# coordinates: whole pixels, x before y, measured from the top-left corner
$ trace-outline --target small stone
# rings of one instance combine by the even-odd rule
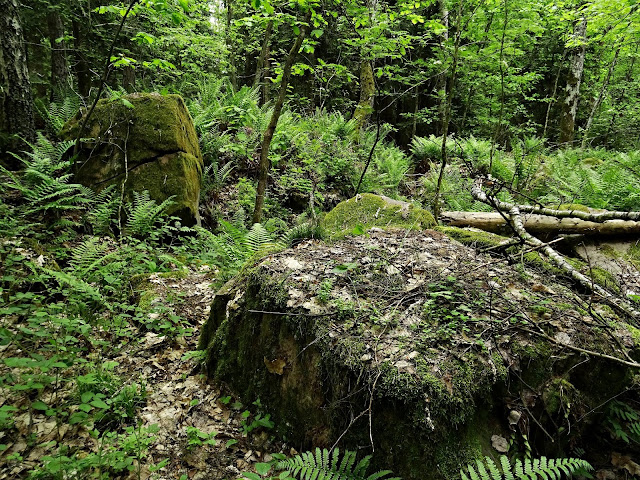
[[[554,337],[557,342],[564,345],[570,345],[572,342],[570,337],[567,333],[563,332],[557,332]]]
[[[521,417],[521,413],[515,410],[511,410],[508,416],[508,420],[510,425],[516,425],[519,421]]]
[[[507,441],[504,437],[497,435],[492,435],[491,439],[492,447],[497,451],[501,453],[505,453],[509,451],[509,446]]]

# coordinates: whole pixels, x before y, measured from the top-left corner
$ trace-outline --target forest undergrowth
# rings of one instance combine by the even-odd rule
[[[222,80],[199,85],[199,96],[187,102],[198,132],[206,165],[201,196],[202,227],[186,228],[142,191],[127,205],[115,189],[107,189],[98,194],[73,182],[69,152],[72,143],[59,141],[54,134],[75,108],[71,97],[42,107],[42,116],[50,122],[29,153],[19,156],[24,168],[18,172],[0,170],[0,384],[3,398],[0,407],[0,478],[60,479],[75,478],[203,478],[191,473],[202,465],[192,454],[199,449],[218,456],[219,474],[231,479],[250,467],[265,476],[284,448],[269,435],[273,422],[259,404],[245,407],[224,390],[207,397],[197,368],[203,355],[193,348],[214,290],[260,254],[293,245],[300,238],[323,237],[315,219],[354,193],[365,164],[371,161],[359,191],[387,195],[429,209],[434,198],[441,153],[441,137],[415,137],[406,152],[385,137],[393,130],[387,124],[358,131],[353,120],[319,110],[307,116],[285,109],[271,146],[273,168],[263,224],[248,225],[255,198],[259,139],[270,116],[270,106],[258,106],[258,91],[245,87],[235,92]],[[573,149],[550,151],[538,138],[521,138],[499,149],[488,140],[450,137],[446,143],[449,160],[442,185],[442,210],[483,211],[489,207],[474,200],[469,189],[476,173],[489,174],[507,185],[498,195],[505,201],[533,200],[542,205],[580,204],[592,208],[640,211],[640,151],[621,152]],[[177,398],[185,417],[198,413],[204,399],[220,419],[224,432],[203,431],[197,422],[178,422],[182,430],[172,430],[171,447],[156,448],[167,442],[166,424],[148,422],[146,407],[157,400],[158,388],[178,382],[187,393]],[[192,296],[188,290],[195,278],[199,287]]]

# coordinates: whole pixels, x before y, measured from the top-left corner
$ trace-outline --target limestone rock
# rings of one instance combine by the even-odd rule
[[[199,222],[198,207],[203,161],[192,120],[181,97],[177,95],[133,94],[125,97],[99,101],[82,136],[84,140],[77,161],[76,181],[99,191],[112,184],[122,184],[126,176],[126,195],[131,199],[131,192],[147,190],[153,200],[159,204],[172,195],[174,204],[167,213],[180,217],[185,224],[192,225]],[[66,139],[75,139],[86,112],[81,111],[64,126],[60,136]]]

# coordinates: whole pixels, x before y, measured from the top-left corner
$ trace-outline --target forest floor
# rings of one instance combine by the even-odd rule
[[[146,279],[145,286],[155,292],[153,303],[172,307],[176,313],[189,321],[193,328],[193,335],[171,338],[148,332],[122,349],[114,348],[112,353],[103,352],[102,362],[118,362],[117,373],[123,377],[135,379],[147,390],[146,402],[138,414],[141,432],[155,424],[159,428],[153,435],[146,454],[128,476],[117,478],[136,479],[237,479],[243,471],[253,471],[252,463],[270,461],[272,452],[283,452],[286,446],[273,440],[268,430],[254,423],[255,406],[248,407],[239,403],[220,386],[212,384],[200,370],[199,361],[189,358],[188,353],[196,349],[200,328],[207,318],[215,290],[212,285],[212,271],[191,271],[176,278],[153,274]],[[15,430],[19,434],[9,444],[0,462],[0,479],[25,478],[39,465],[44,455],[51,454],[50,447],[43,443],[36,445],[28,440],[37,432],[38,439],[50,440],[77,449],[80,458],[101,448],[98,440],[91,435],[91,425],[59,425],[48,416],[36,412],[15,417]],[[1,357],[13,357],[16,352],[7,351],[15,346],[0,346]],[[167,465],[156,473],[151,472],[149,465],[155,465],[167,459]],[[17,453],[25,459],[21,462],[6,461],[8,455]],[[0,404],[8,403],[9,398],[2,398]],[[181,300],[174,301],[176,292]],[[296,453],[287,448],[286,453]]]

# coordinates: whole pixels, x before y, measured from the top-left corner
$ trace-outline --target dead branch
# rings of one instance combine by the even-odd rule
[[[538,248],[557,266],[567,273],[571,278],[588,291],[595,293],[632,318],[636,320],[640,318],[640,313],[628,302],[624,299],[616,296],[573,267],[566,259],[549,245],[536,238],[526,231],[521,214],[520,207],[510,203],[501,201],[493,196],[488,196],[482,189],[482,178],[478,178],[474,183],[471,193],[477,200],[492,206],[504,212],[508,212],[509,223],[521,240],[530,246]]]

